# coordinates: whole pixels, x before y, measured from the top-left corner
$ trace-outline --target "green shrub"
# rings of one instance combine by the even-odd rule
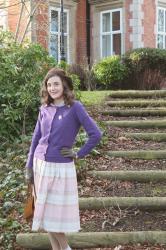
[[[121,59],[119,56],[115,55],[103,59],[99,62],[94,65],[93,67],[93,71],[97,80],[100,84],[102,86],[107,89],[110,89],[119,85],[120,83],[124,78],[127,74],[127,69],[123,63],[122,64]]]
[[[80,81],[80,88],[81,90],[85,90],[86,88],[85,84],[86,82],[86,74],[84,69],[81,65],[77,64],[71,64],[68,69],[71,74],[77,75]]]
[[[36,117],[38,111],[37,110],[40,102],[39,93],[41,83],[47,71],[52,67],[56,65],[56,63],[40,45],[36,44],[32,44],[26,43],[22,45],[16,44],[10,33],[3,33],[3,31],[0,35],[0,103],[0,133],[2,138],[8,138],[13,139],[20,136],[20,135],[30,131]]]
[[[0,32],[0,137],[1,141],[8,139],[13,140],[23,135],[29,134],[29,132],[32,132],[37,117],[38,109],[40,102],[40,98],[39,94],[42,82],[44,77],[49,69],[57,65],[57,64],[53,58],[49,56],[47,51],[42,47],[38,44],[27,43],[27,42],[22,45],[15,43],[15,42],[12,36],[9,32]],[[81,97],[78,91],[79,85],[79,80],[76,76],[72,76],[77,97],[77,98]],[[61,64],[57,67],[63,67],[67,64],[61,62]]]
[[[125,88],[136,89],[161,89],[163,85],[166,81],[166,50],[153,48],[141,48],[130,51],[123,56],[123,61],[127,68],[129,73],[124,85]]]
[[[79,85],[80,90],[96,90],[96,79],[95,79],[93,71],[91,70],[89,65],[82,65],[76,64],[73,64],[69,65],[69,71],[72,75],[73,74],[77,75],[80,81],[80,87]]]

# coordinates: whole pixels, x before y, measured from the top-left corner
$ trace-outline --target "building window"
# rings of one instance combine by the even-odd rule
[[[122,10],[120,9],[114,9],[116,10],[112,10],[101,12],[100,23],[101,37],[100,35],[101,53],[101,57],[106,57],[112,55],[121,55],[122,51]]]
[[[60,39],[61,35],[60,28],[60,9],[58,8],[51,8],[50,11],[50,32],[49,37],[50,35],[49,42],[49,47],[50,55],[52,55],[59,63],[60,59]],[[65,43],[64,48],[66,61],[69,62],[69,34],[68,29],[69,25],[69,19],[68,15],[69,15],[67,10],[64,10],[64,29]]]
[[[0,9],[0,30],[5,30],[6,29],[6,25],[7,19],[6,21],[7,17],[7,13],[6,10]]]
[[[166,49],[166,8],[158,8],[158,25],[157,40],[157,47],[161,49]]]

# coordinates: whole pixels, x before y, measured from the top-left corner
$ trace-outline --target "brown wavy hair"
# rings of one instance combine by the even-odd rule
[[[64,101],[66,105],[72,105],[74,101],[75,98],[73,84],[71,77],[69,77],[63,69],[59,68],[53,68],[49,70],[45,77],[43,81],[42,87],[40,93],[42,99],[42,103],[45,104],[49,105],[54,102],[53,101],[53,100],[49,94],[47,90],[47,84],[48,80],[52,77],[57,76],[61,79],[63,86],[63,93]]]

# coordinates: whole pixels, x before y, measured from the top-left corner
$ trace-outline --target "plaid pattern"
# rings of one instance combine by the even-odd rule
[[[35,157],[33,161],[34,179],[35,185],[37,198],[35,204],[35,208],[33,221],[32,226],[32,231],[37,231],[41,229],[46,231],[53,232],[78,232],[80,229],[80,225],[79,208],[78,197],[77,180],[75,167],[74,162],[64,163],[58,163],[48,162],[36,158]]]

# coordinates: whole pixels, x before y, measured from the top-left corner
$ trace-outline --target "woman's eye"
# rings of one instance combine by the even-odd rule
[[[56,86],[60,84],[58,83],[53,84],[56,85]]]
[[[48,82],[47,87],[55,86],[59,86],[59,83],[56,83],[50,84]]]

